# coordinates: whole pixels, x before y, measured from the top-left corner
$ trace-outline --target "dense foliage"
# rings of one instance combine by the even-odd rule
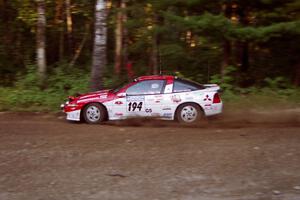
[[[290,95],[289,90],[300,85],[300,0],[139,0],[107,0],[107,63],[101,87],[109,87],[139,75],[159,73],[160,69],[167,74],[175,74],[201,82],[218,82],[228,91],[243,94],[257,92],[258,88],[279,88],[286,95]],[[45,33],[46,39],[46,55],[47,59],[46,86],[41,88],[38,84],[39,79],[37,75],[36,54],[37,27],[38,17],[37,7],[40,0],[0,0],[0,72],[1,97],[0,103],[7,102],[23,105],[41,105],[53,107],[66,95],[89,90],[94,40],[95,1],[73,0],[43,0],[47,24]],[[118,48],[122,47],[119,53]]]

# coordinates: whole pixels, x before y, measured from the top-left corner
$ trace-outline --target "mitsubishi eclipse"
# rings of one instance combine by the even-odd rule
[[[76,121],[84,121],[91,124],[96,124],[108,120],[117,120],[126,119],[132,117],[153,117],[170,120],[177,120],[183,123],[193,123],[198,121],[203,117],[215,115],[222,113],[223,104],[219,94],[220,87],[215,84],[199,84],[195,82],[167,75],[154,75],[152,76],[143,76],[136,79],[131,83],[119,88],[111,90],[105,90],[79,95],[75,97],[71,96],[61,107],[66,114],[67,120]]]

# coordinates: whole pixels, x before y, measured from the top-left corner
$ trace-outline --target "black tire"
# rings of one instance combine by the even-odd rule
[[[93,124],[97,124],[102,122],[106,120],[107,118],[107,112],[105,108],[101,104],[95,103],[91,103],[86,106],[85,106],[83,110],[83,114],[82,115],[86,123]]]
[[[204,114],[200,106],[194,103],[184,103],[178,107],[176,111],[176,115],[175,115],[178,122],[188,124],[193,124],[198,122],[202,119],[204,118]]]

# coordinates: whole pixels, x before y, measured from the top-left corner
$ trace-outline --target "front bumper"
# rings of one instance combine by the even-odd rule
[[[65,113],[67,114],[66,120],[67,118],[67,120],[76,121],[80,121],[80,117],[81,109],[76,106],[78,105],[71,106],[73,105],[68,102],[70,101],[68,101],[65,103],[60,105],[61,110]]]
[[[76,121],[80,121],[80,116],[81,110],[74,110],[76,111],[66,112],[67,116],[66,118],[67,120]]]

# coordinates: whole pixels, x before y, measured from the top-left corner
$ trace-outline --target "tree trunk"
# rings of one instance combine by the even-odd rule
[[[152,44],[151,59],[151,70],[152,74],[157,75],[158,73],[158,64],[159,66],[158,57],[158,46],[159,48],[158,41],[158,34],[156,30],[155,31],[155,26],[158,26],[159,21],[158,19],[158,15],[155,13],[154,12],[153,27],[154,27],[152,39]]]
[[[38,13],[37,26],[37,33],[36,37],[37,43],[37,57],[38,73],[40,81],[40,86],[43,87],[45,83],[47,66],[46,65],[46,41],[45,43],[46,38],[45,33],[46,25],[45,8],[45,4],[44,0],[37,0],[37,9]]]
[[[71,0],[66,0],[65,2],[66,10],[66,14],[67,28],[67,32],[68,48],[68,53],[70,57],[72,56],[73,52],[73,24],[71,8]]]
[[[55,19],[54,17],[55,24],[60,24],[62,21],[62,16],[63,4],[62,0],[56,0],[55,13]]]
[[[93,57],[91,75],[91,90],[94,91],[99,90],[103,88],[103,74],[107,61],[106,51],[107,35],[107,25],[106,20],[107,18],[106,5],[104,0],[98,0],[96,1],[95,10],[95,25],[94,30],[95,28],[93,55]]]
[[[63,0],[58,0],[56,1],[55,16],[55,24],[59,27],[58,30],[59,39],[58,42],[58,60],[61,61],[63,60],[64,56],[64,27],[63,6]]]
[[[128,30],[126,26],[125,26],[127,22],[128,19],[127,14],[126,8],[127,8],[126,0],[122,0],[121,5],[122,10],[123,8],[123,51],[122,49],[123,55],[123,64],[126,68],[128,81],[129,80],[130,81],[132,80],[134,75],[133,66],[132,62],[129,60],[128,55],[128,47],[129,41]]]
[[[119,76],[121,71],[122,62],[122,58],[123,34],[123,10],[119,10],[117,14],[116,22],[115,35],[115,63],[114,70],[116,75]],[[118,8],[121,8],[122,6],[122,0],[120,0],[118,3]]]

